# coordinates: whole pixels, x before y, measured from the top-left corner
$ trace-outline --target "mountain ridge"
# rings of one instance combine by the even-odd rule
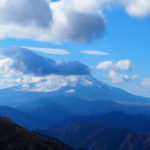
[[[1,149],[4,150],[73,150],[73,149],[59,141],[53,138],[47,138],[32,132],[27,130],[27,129],[22,128],[22,127],[17,125],[7,118],[5,117],[0,117],[0,141]]]
[[[148,136],[149,138],[149,133],[146,137],[145,134],[138,134],[129,130],[125,128],[112,128],[96,124],[86,123],[74,123],[60,128],[53,128],[50,130],[42,130],[39,132],[56,137],[61,140],[65,142],[75,148],[83,147],[87,150],[148,150],[149,146],[146,146],[146,142],[150,142]],[[145,140],[142,136],[144,137],[145,135]]]

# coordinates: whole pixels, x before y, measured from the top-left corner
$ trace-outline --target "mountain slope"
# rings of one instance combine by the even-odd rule
[[[55,139],[51,138],[48,139],[38,135],[34,133],[20,127],[13,123],[9,120],[6,118],[0,118],[0,148],[3,150],[71,150],[71,148],[70,148],[64,144]]]
[[[110,128],[99,125],[93,124],[76,123],[68,126],[66,126],[62,128],[56,128],[43,131],[45,130],[40,131],[45,134],[54,136],[65,142],[75,148],[83,147],[84,148],[87,150],[146,150],[144,146],[144,140],[141,139],[138,134],[134,133],[127,129],[120,129]]]
[[[54,104],[44,106],[36,108],[38,109],[33,109],[27,112],[19,110],[18,109],[6,106],[0,106],[0,116],[4,116],[9,118],[17,124],[29,129],[34,129],[39,128],[44,126],[48,126],[53,124],[57,122],[66,118],[74,116],[74,113],[72,112],[68,109],[62,106],[61,106]]]
[[[119,112],[111,112],[99,115],[95,114],[94,115],[82,116],[78,116],[67,118],[56,123],[51,127],[56,127],[61,128],[68,125],[76,123],[80,123],[89,124],[89,123],[102,125],[113,128],[126,128],[132,131],[137,132],[150,132],[150,120],[149,116],[145,115],[133,115],[117,111]]]
[[[92,101],[88,101],[77,97],[71,96],[50,96],[52,97],[48,97],[40,99],[35,100],[25,104],[22,106],[18,107],[18,109],[20,109],[29,112],[27,111],[32,111],[34,109],[38,109],[42,107],[49,108],[48,106],[53,105],[58,105],[62,107],[62,108],[66,108],[66,110],[69,110],[77,114],[83,115],[87,115],[95,113],[103,113],[118,110],[118,111],[122,109],[123,109],[122,105],[116,103],[111,101],[100,100]]]
[[[54,123],[69,117],[73,117],[73,116],[77,115],[77,114],[73,112],[69,109],[66,107],[56,104],[51,104],[43,106],[42,106],[35,109],[28,111],[31,113],[36,116],[40,117],[43,121],[44,120],[45,127],[47,125],[54,124]]]
[[[43,120],[38,116],[34,115],[34,114],[21,111],[14,108],[13,108],[6,106],[0,106],[0,116],[4,116],[9,118],[17,124],[21,125],[22,126],[30,129],[39,127],[40,126],[43,124],[44,120]]]
[[[88,101],[84,99],[78,97],[72,96],[51,96],[39,99],[38,99],[25,103],[24,104],[24,105],[18,107],[18,109],[25,111],[32,111],[33,109],[37,109],[41,107],[45,107],[52,104],[53,105],[58,105],[67,109],[79,115],[83,115],[98,114],[106,113],[116,111],[120,111],[135,114],[150,114],[150,106],[136,105],[130,104],[120,104],[113,101],[99,99],[94,101]]]
[[[85,76],[84,79],[84,81],[80,80],[73,86],[63,86],[62,88],[55,92],[52,93],[55,95],[59,95],[74,96],[88,100],[95,100],[99,99],[106,100],[110,100],[122,102],[131,103],[135,104],[136,103],[142,104],[147,103],[145,104],[149,103],[150,105],[150,98],[147,98],[128,93],[128,92],[119,88],[116,88],[108,85],[102,82],[101,82],[95,78],[91,76]],[[73,90],[75,92],[70,92],[68,93],[69,90]],[[82,83],[85,82],[84,84]]]
[[[49,95],[48,93],[40,92],[42,93],[26,91],[17,90],[14,88],[8,88],[6,89],[0,89],[0,105],[4,105],[15,106],[21,105],[23,103],[31,100],[40,98],[45,97]]]

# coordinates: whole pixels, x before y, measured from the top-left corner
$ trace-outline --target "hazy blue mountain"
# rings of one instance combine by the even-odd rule
[[[43,120],[38,116],[34,115],[30,113],[25,112],[18,110],[17,109],[6,106],[0,106],[0,116],[4,117],[8,117],[9,118],[16,123],[22,126],[30,129],[37,128],[41,126],[43,126],[44,120]]]
[[[43,93],[45,92],[40,93],[36,92],[31,92],[21,91],[17,90],[17,91],[13,88],[9,88],[7,89],[0,89],[0,105],[4,105],[15,106],[21,105],[22,103],[27,102],[31,100],[41,98],[49,95],[49,93]]]
[[[83,123],[88,124],[92,123],[106,126],[114,128],[127,128],[133,131],[138,132],[150,132],[150,116],[144,115],[133,115],[122,112],[111,112],[104,114],[100,115],[96,115],[82,116],[78,116],[67,118],[58,122],[51,127],[48,128],[54,128],[56,127],[61,128],[68,125],[76,123]]]
[[[40,107],[44,107],[48,108],[47,105],[54,104],[64,107],[73,112],[80,115],[100,114],[107,113],[107,112],[120,111],[129,113],[134,114],[150,114],[150,106],[137,105],[129,104],[121,104],[111,101],[107,100],[101,100],[101,99],[93,101],[87,101],[87,100],[72,96],[49,96],[51,97],[47,97],[39,99],[38,99],[25,103],[24,104],[24,105],[19,106],[18,109],[20,109],[29,112],[27,111],[32,111],[33,109],[37,109]]]
[[[28,111],[28,112],[33,114],[34,115],[40,117],[43,121],[44,119],[44,126],[50,125],[55,123],[66,118],[71,117],[78,115],[79,114],[77,114],[73,112],[69,109],[63,106],[56,104],[50,104],[48,105],[42,106],[32,110]]]
[[[117,103],[110,101],[100,100],[92,101],[88,101],[77,97],[69,96],[55,96],[51,97],[48,97],[40,99],[35,100],[27,103],[17,108],[26,111],[31,111],[35,109],[35,110],[41,107],[44,107],[48,109],[50,105],[58,105],[75,113],[75,114],[86,115],[100,113],[110,112],[113,111],[118,110],[118,111],[123,109],[123,106]]]
[[[67,102],[70,100],[66,100],[67,105],[54,104],[50,104],[39,107],[37,108],[27,110],[29,111],[24,112],[20,110],[6,106],[0,106],[0,116],[4,116],[8,117],[18,124],[25,127],[30,129],[34,129],[46,127],[47,128],[57,126],[62,126],[67,125],[73,123],[81,122],[86,123],[92,123],[101,124],[112,127],[119,128],[128,128],[134,131],[150,131],[150,121],[149,117],[150,115],[135,115],[131,114],[131,109],[130,111],[128,109],[128,105],[127,108],[126,108],[121,105],[116,104],[112,102],[107,101],[93,102],[85,101],[86,103],[82,106],[79,102],[80,106],[75,103],[69,103],[73,105],[69,106]],[[127,112],[126,110],[128,110],[130,113],[130,114],[124,113],[122,112]],[[116,111],[118,108],[119,112],[111,112],[113,111],[111,110]]]
[[[2,116],[7,117],[11,119],[16,123],[20,125],[29,129],[35,129],[47,126],[49,126],[53,125],[57,122],[66,118],[71,117],[79,115],[74,113],[73,112],[66,108],[65,107],[54,104],[50,104],[50,105],[43,106],[36,109],[31,110],[27,112],[22,111],[11,107],[5,106],[0,106],[0,116]]]
[[[148,142],[149,142],[149,138],[145,138],[145,139],[139,136],[139,134],[134,133],[127,129],[108,128],[108,127],[103,126],[95,124],[76,123],[64,127],[62,128],[54,128],[50,130],[40,130],[40,132],[46,134],[46,135],[50,135],[56,137],[70,145],[75,148],[83,147],[84,148],[87,150],[148,150],[149,146],[147,147],[145,143]]]
[[[111,113],[102,114],[104,115],[97,116],[94,118],[96,122],[97,119],[97,123],[101,124],[114,128],[127,128],[133,131],[140,132],[150,132],[150,115],[137,115],[129,114],[121,112],[109,112]]]

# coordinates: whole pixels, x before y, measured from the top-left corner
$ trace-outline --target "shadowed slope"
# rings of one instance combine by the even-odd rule
[[[9,119],[5,118],[1,117],[3,118],[0,118],[0,148],[3,150],[71,150],[71,148],[70,148],[64,144],[55,139],[51,138],[45,138],[39,135],[29,131],[11,122]]]

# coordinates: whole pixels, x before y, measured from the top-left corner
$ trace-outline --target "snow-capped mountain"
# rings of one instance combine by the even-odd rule
[[[91,76],[71,76],[69,77],[60,77],[62,78],[57,77],[49,79],[49,80],[31,83],[25,86],[12,87],[12,88],[0,90],[0,104],[8,104],[8,103],[12,105],[16,103],[22,103],[20,102],[41,98],[52,96],[61,96],[59,95],[68,96],[73,96],[81,98],[87,100],[109,100],[114,101],[119,103],[136,104],[149,104],[150,100],[149,98],[142,97],[131,94],[121,89],[110,86],[103,83]]]

